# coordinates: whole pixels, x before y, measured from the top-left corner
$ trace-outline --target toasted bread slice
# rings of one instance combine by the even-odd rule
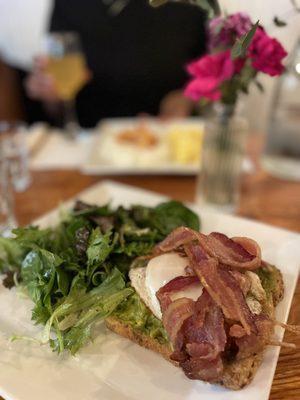
[[[132,329],[130,325],[126,324],[122,321],[114,317],[108,317],[105,322],[107,327],[114,332],[126,338],[127,338],[143,347],[144,347],[160,354],[167,360],[172,362],[175,365],[177,365],[177,362],[171,360],[170,356],[172,353],[171,345],[170,347],[168,344],[162,344],[153,338],[137,330]]]
[[[249,357],[242,360],[232,362],[232,363],[225,366],[224,373],[220,382],[216,382],[228,388],[236,390],[240,389],[250,382],[255,374],[263,358],[263,352],[254,356]],[[144,347],[162,355],[167,360],[178,366],[178,363],[170,359],[170,355],[172,354],[172,350],[170,346],[161,344],[154,339],[142,333],[132,329],[130,326],[125,324],[124,322],[113,317],[106,318],[106,326],[114,332]]]
[[[261,363],[263,358],[263,351],[257,354],[241,360],[235,360],[230,363],[225,364],[224,368],[224,372],[221,380],[215,383],[221,384],[230,389],[237,390],[242,388],[246,385],[250,383]],[[171,346],[168,344],[162,344],[144,333],[132,328],[132,327],[115,317],[112,316],[106,319],[106,324],[109,329],[118,334],[144,347],[160,354],[167,360],[178,366],[178,363],[170,359],[172,352]],[[268,313],[273,316],[274,308],[283,297],[284,287],[282,276],[279,270],[275,267],[268,265],[268,272],[271,273],[273,279],[276,285],[272,285],[272,290],[269,297],[269,302]]]

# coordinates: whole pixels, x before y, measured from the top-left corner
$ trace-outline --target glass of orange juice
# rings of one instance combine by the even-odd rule
[[[83,53],[79,35],[75,32],[53,32],[48,34],[44,42],[44,50],[48,60],[46,72],[53,77],[56,91],[64,106],[64,126],[67,132],[74,136],[78,132],[78,127],[75,109],[75,100],[78,93],[86,83],[87,71],[86,61]]]

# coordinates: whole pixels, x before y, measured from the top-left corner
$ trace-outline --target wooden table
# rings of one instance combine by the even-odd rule
[[[246,217],[284,228],[300,232],[300,184],[273,178],[259,170],[253,175],[244,177],[242,184],[241,204],[239,214]],[[51,172],[36,172],[32,174],[33,182],[30,188],[24,193],[18,195],[16,205],[19,224],[25,224],[44,213],[57,206],[58,203],[71,197],[96,182],[100,181],[106,177],[93,177],[83,175],[76,171],[55,171]],[[300,400],[300,337],[296,338],[287,332],[285,336],[285,341],[295,342],[299,346],[298,351],[282,348],[272,388],[270,400]],[[113,180],[161,193],[182,201],[193,201],[195,189],[195,179],[191,177],[118,177]],[[300,324],[300,282],[299,280],[288,323]]]

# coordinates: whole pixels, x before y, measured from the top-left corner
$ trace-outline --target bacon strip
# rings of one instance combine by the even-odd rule
[[[198,277],[194,276],[180,276],[173,279],[164,286],[157,291],[156,295],[160,303],[162,311],[166,310],[172,301],[170,296],[170,292],[171,293],[175,291],[179,291],[189,286],[198,282],[200,282],[199,281]]]
[[[168,334],[174,350],[171,359],[178,361],[183,370],[188,377],[192,379],[202,379],[210,381],[217,379],[221,376],[223,369],[223,364],[220,354],[224,351],[226,343],[226,335],[224,327],[224,318],[221,309],[214,302],[206,289],[196,302],[189,299],[184,298],[176,300],[166,305],[164,298],[170,291],[181,290],[184,285],[190,284],[195,282],[195,278],[199,281],[196,276],[188,276],[176,278],[169,282],[158,292],[157,296],[161,303],[163,311],[163,323]]]
[[[165,293],[169,293],[175,291],[179,291],[195,283],[199,282],[199,280],[196,276],[192,276],[188,275],[190,276],[180,276],[176,277],[170,281],[161,288],[159,290],[157,293],[157,297]]]
[[[185,321],[180,332],[178,333],[179,337],[178,341],[181,341],[182,346],[179,351],[178,347],[171,356],[171,360],[172,359],[179,362],[184,362],[190,357],[207,357],[213,352],[214,348],[212,344],[204,342],[205,335],[202,329],[205,321],[206,315],[209,311],[214,302],[212,300],[205,289],[202,294],[195,304],[195,309],[193,315]],[[181,349],[184,343],[186,344],[186,349]]]
[[[226,318],[235,321],[240,321],[248,335],[252,332],[256,332],[256,327],[254,321],[253,323],[252,315],[246,302],[240,287],[229,271],[218,269],[218,264],[216,260],[206,256],[200,246],[191,244],[185,246],[185,251],[189,258],[190,264],[199,278],[202,284],[207,290],[213,299],[221,308]]]
[[[170,303],[163,313],[163,324],[168,334],[170,340],[175,350],[181,350],[182,344],[182,338],[178,335],[183,324],[186,319],[190,317],[194,314],[195,307],[195,303],[193,300],[186,298],[180,298]]]
[[[268,344],[267,342],[268,345],[275,346],[290,348],[295,349],[298,347],[293,343],[284,342],[275,340],[271,340]]]
[[[238,283],[244,295],[245,297],[249,291],[251,287],[251,282],[248,276],[236,270],[231,270],[230,273]]]
[[[241,325],[235,324],[231,326],[229,330],[229,335],[232,337],[240,338],[246,335],[246,331],[245,330]]]
[[[190,379],[199,379],[204,381],[213,382],[218,380],[222,376],[223,370],[223,363],[220,355],[213,360],[209,360],[202,358],[190,358],[185,361],[180,363],[180,365],[185,373],[186,376]]]
[[[274,320],[272,321],[274,325],[277,325],[292,333],[300,335],[300,325],[296,325],[286,324],[276,320]]]
[[[206,235],[185,227],[180,227],[176,229],[154,248],[153,255],[156,255],[178,249],[183,246],[192,242],[197,241],[203,249],[207,255],[217,259],[222,265],[242,270],[253,270],[259,268],[261,265],[261,251],[257,243],[249,238],[237,237],[230,239],[225,235],[220,233],[214,232],[206,236]]]
[[[219,262],[225,265],[235,268],[249,270],[253,270],[259,268],[261,264],[261,252],[259,247],[257,243],[252,240],[248,238],[241,238],[239,237],[230,239],[225,235],[217,232],[213,232],[207,236],[207,245],[209,249],[209,254],[214,257],[217,258]]]
[[[190,356],[199,357],[201,356],[210,359],[215,359],[220,352],[224,351],[226,340],[226,335],[224,327],[224,318],[220,307],[215,304],[208,292],[205,289],[202,296],[197,300],[194,315],[186,321],[183,327],[184,336],[186,343],[191,343],[192,345],[186,347]],[[210,345],[210,351],[208,351],[208,347],[203,346],[203,344]]]
[[[186,320],[182,328],[184,339],[186,356],[185,360],[180,361],[180,365],[187,376],[192,379],[200,379],[208,381],[214,381],[221,377],[223,370],[223,363],[220,355],[224,351],[227,339],[224,327],[224,318],[221,309],[215,304],[205,289],[202,295],[197,301],[195,312],[192,317]]]
[[[182,298],[172,301],[170,294],[173,292],[179,291],[200,281],[196,276],[180,276],[175,278],[162,287],[156,294],[157,297],[160,303],[163,315],[163,323],[166,330],[173,345],[175,352],[180,351],[182,346],[182,334],[180,334],[180,330],[185,320],[194,314],[195,307],[195,303],[192,299]]]
[[[189,243],[194,240],[199,240],[199,237],[205,236],[191,229],[186,227],[178,227],[173,231],[161,242],[155,246],[153,253],[155,255],[168,252],[177,249],[185,244]]]
[[[217,381],[222,377],[223,369],[223,360],[226,360],[226,351],[230,357],[233,351],[237,361],[261,351],[269,344],[286,344],[272,341],[271,337],[274,325],[280,325],[286,327],[295,332],[299,332],[299,327],[287,326],[271,319],[262,314],[258,315],[252,313],[248,306],[245,298],[249,290],[253,290],[250,275],[256,275],[250,271],[258,268],[264,263],[261,259],[261,251],[256,241],[243,237],[237,237],[229,238],[225,235],[216,232],[206,235],[181,226],[174,230],[166,239],[156,246],[153,253],[150,257],[175,250],[188,257],[189,264],[185,271],[188,275],[175,278],[156,293],[161,305],[163,316],[163,323],[173,346],[173,352],[170,359],[178,361],[186,375],[192,379],[200,379],[212,382]],[[204,288],[203,292],[196,302],[186,298],[182,298],[172,301],[170,294],[200,281]],[[224,326],[226,321],[226,332]]]
[[[259,352],[263,350],[267,344],[271,341],[271,336],[273,332],[273,326],[272,322],[266,316],[260,315],[255,316],[256,321],[257,333],[252,333],[249,335],[245,335],[239,338],[236,338],[235,341],[239,349],[236,358],[239,360],[247,357],[251,355]]]

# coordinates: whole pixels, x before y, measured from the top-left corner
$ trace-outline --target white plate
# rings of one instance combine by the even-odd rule
[[[36,170],[52,170],[63,169],[65,170],[79,168],[86,162],[88,152],[90,151],[90,146],[93,139],[93,131],[84,131],[77,136],[76,140],[70,138],[62,131],[53,129],[52,131],[43,130],[43,126],[38,125],[37,127],[32,128],[27,136],[28,144],[29,149],[33,147],[36,142],[37,144],[37,149],[33,153],[30,160],[30,168]]]
[[[184,375],[180,369],[175,367],[160,356],[106,330],[103,326],[98,327],[104,333],[98,337],[95,342],[84,349],[75,358],[66,354],[60,357],[52,353],[48,347],[41,347],[33,343],[19,341],[11,343],[6,339],[13,333],[34,335],[38,330],[30,321],[32,303],[27,299],[20,299],[13,289],[10,291],[0,286],[0,394],[7,400],[151,400],[155,399],[172,400],[264,400],[268,399],[279,352],[279,348],[268,348],[263,363],[252,383],[240,391],[232,392],[221,387],[189,380]],[[202,228],[204,232],[220,231],[233,236],[246,235],[254,238],[261,244],[264,259],[277,265],[282,270],[285,282],[286,294],[276,311],[276,319],[286,322],[299,272],[300,248],[300,236],[294,233],[244,219],[200,210],[195,205],[194,209],[202,216]],[[166,199],[161,195],[110,182],[97,185],[77,196],[83,200],[100,204],[111,200],[114,206],[121,204],[126,206],[138,203],[151,206]],[[44,226],[54,223],[58,215],[57,210],[37,221]],[[283,329],[278,329],[277,334],[280,339],[283,335]]]
[[[185,165],[170,161],[168,144],[166,140],[166,134],[172,126],[187,128],[192,127],[203,127],[203,119],[196,117],[192,117],[181,120],[161,121],[154,118],[148,118],[144,120],[140,118],[117,118],[104,120],[99,126],[99,134],[95,135],[92,141],[89,153],[86,160],[81,169],[85,173],[91,174],[114,175],[143,175],[147,174],[182,175],[194,175],[198,173],[200,167],[194,163]],[[136,127],[142,123],[150,129],[160,140],[163,145],[151,150],[142,150],[126,145],[118,145],[117,141],[112,139],[125,129],[131,129]]]

